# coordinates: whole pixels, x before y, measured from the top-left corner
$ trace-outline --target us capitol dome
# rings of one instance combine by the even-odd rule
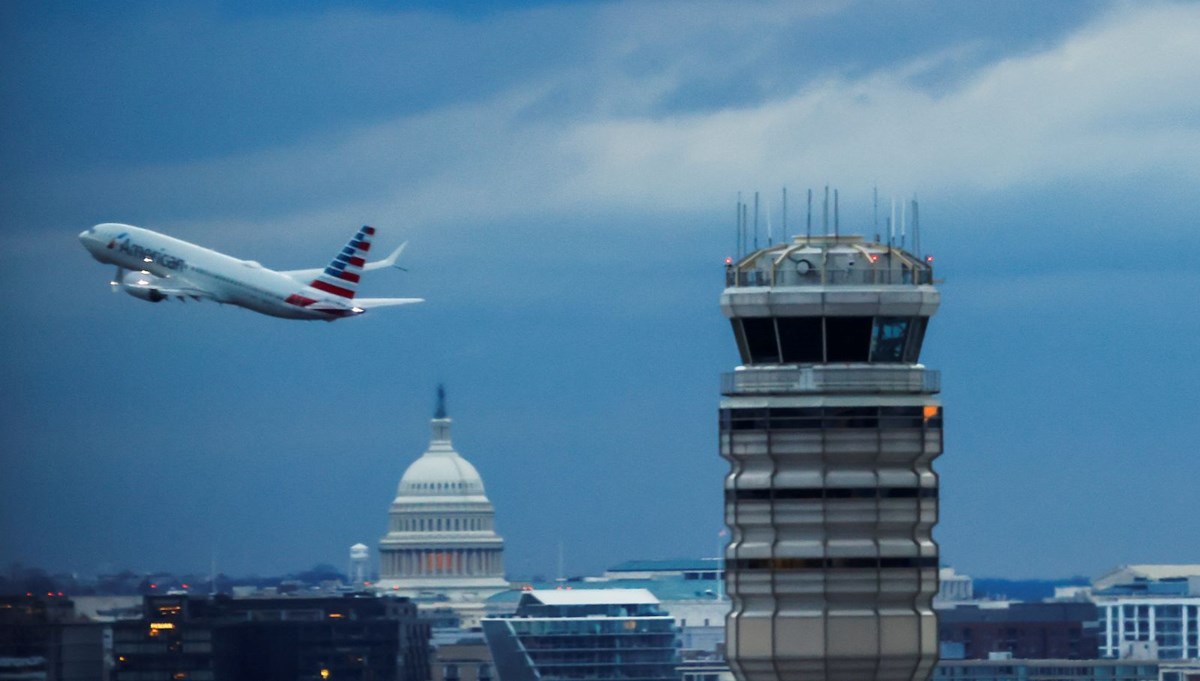
[[[503,540],[494,529],[494,508],[487,497],[482,479],[475,467],[454,449],[451,442],[451,419],[446,415],[444,390],[440,387],[429,447],[403,474],[389,512],[388,533],[380,540],[380,578],[377,585],[380,590],[411,598],[423,607],[450,607],[459,613],[464,627],[474,626],[483,613],[484,601],[490,596],[509,587],[503,568]]]

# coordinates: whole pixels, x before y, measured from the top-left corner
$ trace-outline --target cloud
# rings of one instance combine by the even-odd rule
[[[853,78],[826,74],[776,98],[749,106],[674,113],[661,107],[698,66],[710,65],[713,52],[688,49],[725,20],[711,5],[687,14],[692,19],[671,25],[676,34],[666,45],[655,42],[667,20],[683,11],[676,4],[631,23],[659,29],[634,31],[611,51],[591,55],[591,61],[514,84],[481,101],[469,100],[281,147],[198,162],[148,165],[89,174],[78,183],[106,196],[150,196],[164,215],[215,222],[247,215],[326,217],[349,214],[423,224],[479,223],[583,213],[612,214],[652,210],[695,210],[744,187],[775,187],[782,183],[834,184],[856,189],[876,185],[901,192],[995,191],[1036,187],[1048,182],[1146,176],[1195,180],[1200,166],[1200,111],[1193,94],[1200,89],[1200,6],[1167,4],[1119,7],[1045,49],[988,63],[942,87],[929,86],[970,47],[937,51]],[[658,66],[634,72],[630,60],[648,50]],[[773,31],[769,13],[748,14],[758,32]],[[590,89],[590,97],[561,104],[563,92]],[[614,15],[601,24],[601,36],[625,18]]]

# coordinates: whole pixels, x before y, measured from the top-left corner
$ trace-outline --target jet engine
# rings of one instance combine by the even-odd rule
[[[162,279],[148,273],[133,271],[125,274],[120,281],[120,288],[129,294],[137,298],[151,302],[159,302],[168,297],[155,286],[161,283]]]

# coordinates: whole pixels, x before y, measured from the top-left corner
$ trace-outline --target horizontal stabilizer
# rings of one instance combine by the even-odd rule
[[[420,303],[425,301],[423,298],[355,298],[354,305],[364,309]]]

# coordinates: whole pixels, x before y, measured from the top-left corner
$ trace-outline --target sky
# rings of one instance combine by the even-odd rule
[[[269,575],[346,562],[350,544],[378,542],[402,471],[426,449],[437,384],[445,383],[456,448],[480,470],[496,510],[510,576],[555,575],[561,545],[566,574],[593,574],[624,560],[715,555],[721,540],[723,462],[716,447],[719,376],[739,363],[718,299],[735,239],[734,203],[757,192],[779,238],[783,187],[793,196],[789,228],[802,224],[796,197],[828,185],[839,189],[842,232],[873,233],[872,197],[920,200],[923,248],[935,257],[943,305],[930,326],[921,361],[941,372],[946,417],[939,540],[943,562],[967,574],[1010,578],[1096,576],[1122,563],[1200,563],[1200,365],[1191,360],[1200,332],[1200,98],[1200,4],[1159,2],[840,2],[252,3],[0,2],[0,282],[7,291],[0,328],[0,561],[89,574],[124,568]],[[208,303],[149,303],[109,291],[110,273],[77,243],[81,229],[110,220],[148,227],[280,270],[323,265],[362,223],[377,226],[380,251],[408,241],[401,271],[371,272],[359,291],[366,296],[422,296],[428,302],[332,323],[287,321]]]

